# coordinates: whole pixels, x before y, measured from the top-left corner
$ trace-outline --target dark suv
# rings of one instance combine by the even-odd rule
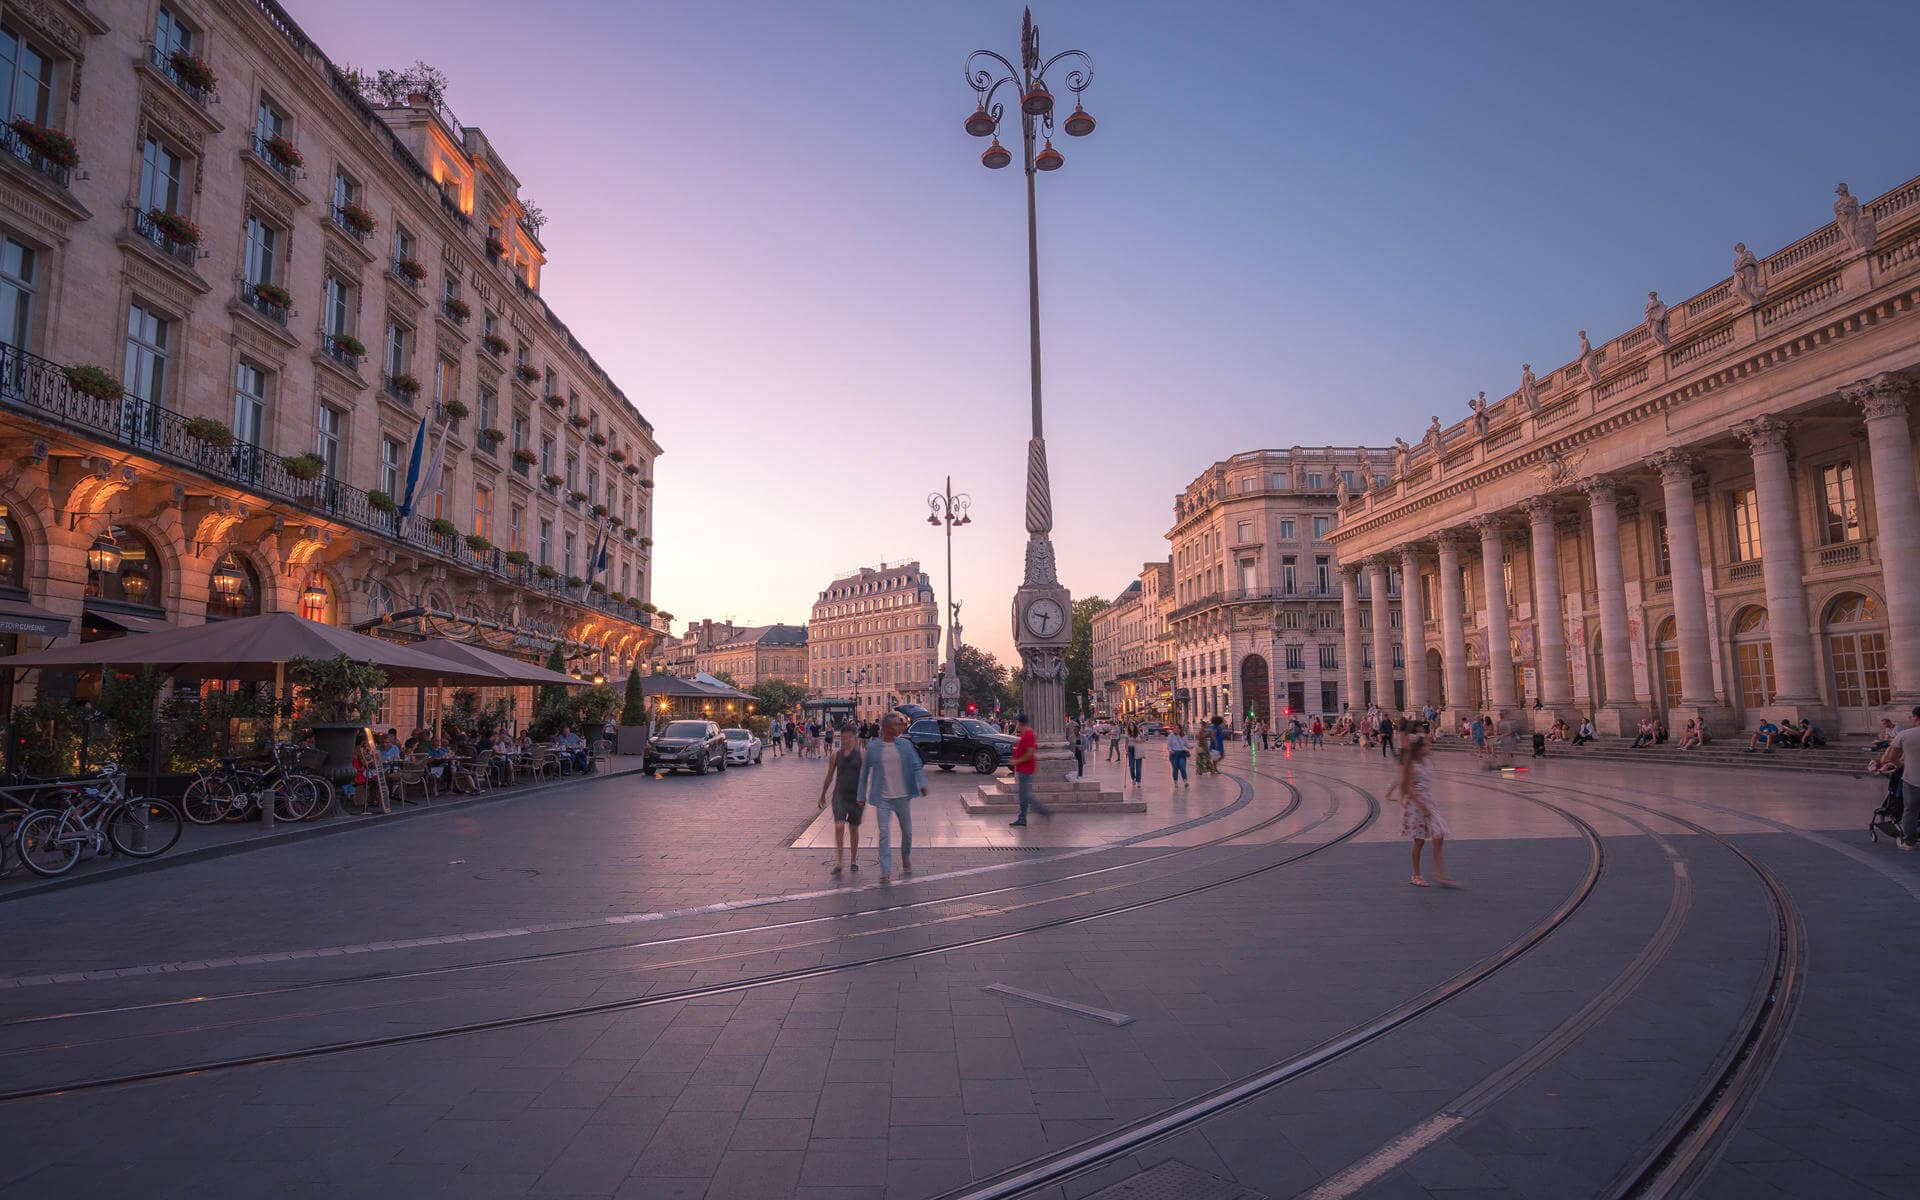
[[[924,718],[913,722],[907,734],[925,763],[949,772],[959,765],[970,765],[980,774],[991,774],[1011,762],[1015,739],[1000,733],[984,721],[969,719]]]
[[[714,722],[702,720],[677,720],[670,723],[648,742],[643,764],[645,770],[684,770],[703,775],[711,769],[726,770],[727,742]]]

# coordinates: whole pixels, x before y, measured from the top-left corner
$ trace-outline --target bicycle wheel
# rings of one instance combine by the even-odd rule
[[[186,819],[198,825],[214,825],[228,818],[230,810],[238,804],[231,782],[218,776],[202,776],[189,785],[182,797],[181,808]]]
[[[337,794],[331,782],[321,775],[303,775],[299,778],[307,780],[314,786],[317,799],[311,810],[302,820],[313,821],[330,814],[335,810]]]
[[[295,775],[289,777],[274,788],[276,819],[296,822],[310,820],[321,804],[321,794],[313,780],[305,776]]]
[[[183,828],[180,811],[171,803],[160,799],[134,798],[119,804],[107,817],[106,830],[109,841],[117,851],[138,858],[154,857],[171,848],[180,838]]]
[[[15,851],[29,871],[44,877],[56,877],[71,869],[79,860],[86,839],[65,828],[66,810],[35,810],[22,821],[17,833]]]

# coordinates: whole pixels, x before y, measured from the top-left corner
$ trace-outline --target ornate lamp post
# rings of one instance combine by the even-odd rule
[[[1091,82],[1094,67],[1084,51],[1068,50],[1042,60],[1030,9],[1024,13],[1018,66],[996,52],[976,49],[965,61],[965,78],[976,94],[976,109],[963,124],[969,135],[994,139],[980,159],[991,170],[1008,166],[1012,156],[997,139],[1005,104],[995,99],[1002,87],[1010,88],[1019,108],[1026,187],[1029,272],[1031,408],[1032,430],[1027,452],[1025,521],[1028,537],[1022,586],[1015,593],[1012,616],[1016,644],[1021,654],[1025,705],[1047,758],[1063,757],[1065,656],[1072,634],[1070,593],[1058,582],[1050,537],[1052,517],[1043,428],[1037,257],[1036,172],[1058,170],[1066,159],[1052,144],[1055,102],[1047,73],[1064,60],[1069,62],[1061,82],[1075,100],[1075,109],[1061,125],[1069,137],[1090,134],[1096,124],[1077,100]]]
[[[957,669],[957,642],[960,632],[958,623],[959,603],[955,597],[952,557],[952,532],[955,527],[970,524],[971,499],[967,493],[954,494],[948,475],[943,492],[930,493],[927,501],[930,511],[927,523],[937,526],[945,524],[948,586],[948,623],[945,664],[936,701],[936,713],[946,716],[945,701],[959,696]]]

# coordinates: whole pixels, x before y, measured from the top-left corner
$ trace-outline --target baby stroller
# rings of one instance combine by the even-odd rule
[[[1900,836],[1904,805],[1902,782],[1904,771],[1904,766],[1895,769],[1888,778],[1888,784],[1880,804],[1871,817],[1868,828],[1870,841],[1877,842],[1882,833],[1897,842]]]

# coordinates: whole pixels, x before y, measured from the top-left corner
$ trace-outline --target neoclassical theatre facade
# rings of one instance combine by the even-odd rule
[[[1399,439],[1375,485],[1344,498],[1332,535],[1350,597],[1364,572],[1375,597],[1397,583],[1413,612],[1397,628],[1408,676],[1396,698],[1402,710],[1443,709],[1449,722],[1477,711],[1528,717],[1535,727],[1591,713],[1603,732],[1620,732],[1651,715],[1675,729],[1696,718],[1721,735],[1768,717],[1810,718],[1831,733],[1863,733],[1920,702],[1920,486],[1916,485],[1915,410],[1920,408],[1920,178],[1867,201],[1837,188],[1831,221],[1765,257],[1736,244],[1732,275],[1671,305],[1649,292],[1639,325],[1596,345],[1581,331],[1574,361],[1541,372],[1522,365],[1517,390],[1492,402],[1482,393],[1450,427],[1435,417],[1417,446]]]

